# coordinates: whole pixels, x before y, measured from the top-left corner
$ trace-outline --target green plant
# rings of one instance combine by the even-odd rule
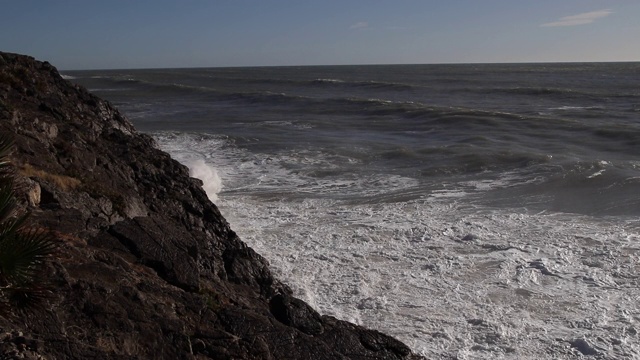
[[[31,310],[43,304],[46,299],[50,296],[51,292],[47,282],[42,275],[46,261],[54,251],[56,247],[56,243],[51,233],[45,230],[27,227],[25,222],[30,214],[18,211],[15,193],[15,171],[9,161],[9,155],[13,145],[12,137],[0,134],[0,315],[7,316],[20,311]]]

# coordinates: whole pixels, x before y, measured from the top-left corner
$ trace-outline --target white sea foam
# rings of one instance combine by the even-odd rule
[[[63,79],[69,80],[76,79],[76,77],[70,75],[60,74]]]
[[[315,80],[317,82],[335,83],[343,83],[344,81],[345,80],[337,79],[329,79],[331,78],[324,79],[320,78]]]
[[[189,168],[190,176],[200,179],[203,183],[203,188],[212,201],[218,201],[218,195],[223,189],[222,178],[219,174],[215,163],[208,154],[211,154],[218,150],[223,143],[222,139],[211,137],[205,141],[199,136],[193,136],[186,134],[165,133],[156,135],[156,139],[162,149],[170,153],[175,159],[184,164]]]
[[[588,176],[589,179],[594,178],[601,175],[605,172],[605,169],[601,169],[603,170],[600,170],[596,172],[591,175]]]
[[[611,165],[611,163],[607,161],[602,160],[597,163],[597,167],[601,168],[600,169],[587,177],[587,178],[591,179],[602,175],[606,170],[605,168]]]
[[[555,107],[550,109],[553,110],[570,111],[573,110],[604,110],[604,108],[599,106],[559,106],[561,107]]]
[[[310,164],[327,170],[345,160],[310,151],[268,155],[252,154],[231,146],[221,137],[180,134],[161,134],[155,137],[163,148],[185,163],[200,159],[203,165],[215,166],[228,186],[217,203],[224,215],[245,242],[268,259],[277,276],[293,287],[295,294],[324,314],[328,314],[394,335],[428,358],[496,359],[557,359],[583,356],[570,343],[583,338],[606,359],[640,357],[637,302],[640,297],[640,285],[637,274],[640,264],[640,227],[637,222],[553,213],[530,214],[483,208],[464,201],[469,191],[483,191],[508,185],[510,181],[464,183],[406,201],[380,201],[354,203],[334,195],[353,193],[364,196],[413,191],[417,185],[414,179],[382,174],[313,182],[302,173],[287,170],[286,166]]]
[[[225,197],[220,205],[228,220],[246,242],[269,260],[278,276],[293,286],[297,296],[313,304],[322,312],[395,335],[429,358],[440,358],[448,355],[466,358],[500,358],[523,359],[559,358],[571,351],[570,342],[578,338],[586,338],[591,344],[621,355],[638,354],[631,344],[613,347],[612,343],[624,344],[635,336],[634,319],[622,315],[635,311],[635,302],[639,295],[634,270],[638,265],[637,229],[632,226],[557,214],[545,215],[514,214],[470,209],[462,203],[430,203],[426,201],[356,206],[329,200],[307,200],[299,202],[262,202],[247,196]]]
[[[118,91],[122,91],[131,90],[128,88],[91,88],[87,90],[91,92],[105,92]]]
[[[217,172],[214,168],[207,164],[202,159],[198,159],[191,162],[187,165],[190,170],[190,176],[197,178],[203,181],[203,188],[207,194],[210,200],[214,201],[218,200],[218,194],[222,189],[222,182]]]

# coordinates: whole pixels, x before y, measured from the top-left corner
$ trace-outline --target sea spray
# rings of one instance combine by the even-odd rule
[[[216,170],[212,167],[206,164],[204,160],[198,159],[191,162],[187,165],[190,171],[190,176],[194,177],[203,181],[203,188],[211,201],[215,201],[218,200],[218,194],[222,188],[222,182]]]

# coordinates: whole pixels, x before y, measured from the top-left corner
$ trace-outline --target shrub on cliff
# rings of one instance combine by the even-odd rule
[[[8,158],[13,145],[12,138],[5,135],[0,135],[0,316],[7,316],[16,312],[31,309],[40,305],[51,293],[42,276],[46,259],[51,255],[55,248],[54,238],[46,230],[30,228],[24,225],[29,214],[17,211],[17,202],[15,194],[15,174]]]

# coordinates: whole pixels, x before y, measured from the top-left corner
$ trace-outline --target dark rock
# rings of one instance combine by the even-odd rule
[[[21,207],[32,212],[31,225],[52,229],[60,243],[59,251],[50,263],[47,276],[55,287],[56,299],[42,311],[15,319],[0,318],[0,328],[21,330],[20,335],[9,335],[1,342],[0,357],[75,359],[369,359],[417,359],[404,344],[386,335],[319,314],[304,302],[291,296],[291,290],[272,276],[267,261],[241,241],[203,191],[200,181],[189,177],[188,169],[157,148],[152,138],[136,131],[126,118],[108,103],[61,78],[53,66],[22,55],[0,53],[0,131],[15,135],[16,147],[11,158],[24,185]]]
[[[560,277],[560,276],[550,271],[541,258],[533,261],[529,262],[529,267],[532,268],[539,270],[543,275],[551,276]]]
[[[190,291],[197,291],[199,287],[199,271],[197,267],[198,245],[196,240],[187,232],[180,227],[166,226],[172,222],[160,216],[155,217],[139,217],[121,221],[111,226],[106,230],[108,234],[113,236],[132,254],[137,258],[139,262],[155,270],[157,274],[172,285],[178,286]]]
[[[274,315],[276,319],[286,325],[292,326],[309,335],[316,335],[321,334],[324,330],[322,324],[321,316],[307,304],[298,299],[278,294],[271,299],[270,304],[271,313]]]
[[[486,320],[480,319],[469,319],[468,318],[467,323],[474,326],[479,326],[488,327],[489,325]]]
[[[596,349],[589,344],[586,340],[582,339],[576,339],[570,342],[571,347],[575,348],[581,353],[584,355],[598,355],[599,353]]]
[[[477,239],[477,236],[472,234],[468,234],[461,238],[462,241],[472,241]]]
[[[23,336],[19,336],[15,338],[14,337],[13,342],[17,345],[26,344],[27,341],[25,337]]]

